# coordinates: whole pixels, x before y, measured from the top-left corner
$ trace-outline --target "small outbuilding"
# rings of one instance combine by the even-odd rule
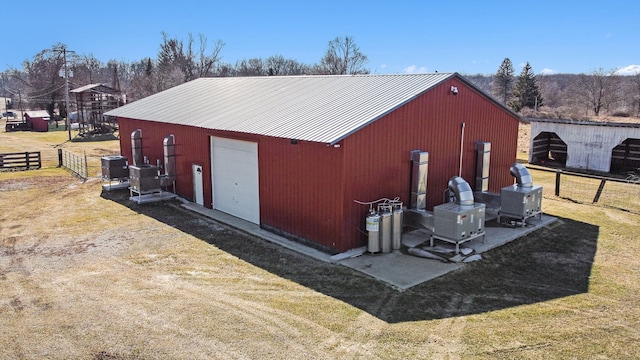
[[[38,110],[34,111],[27,111],[24,113],[25,121],[29,129],[33,131],[43,132],[47,132],[49,124],[50,118],[50,114],[45,110]]]
[[[418,150],[429,153],[426,200],[428,210],[448,200],[443,197],[452,176],[460,176],[473,185],[476,174],[476,143],[483,142],[492,144],[488,190],[495,192],[515,182],[509,168],[516,160],[518,129],[520,117],[457,73],[427,74],[260,77],[200,78],[109,111],[105,115],[117,117],[120,134],[121,155],[131,158],[134,145],[152,165],[163,160],[163,139],[170,135],[175,154],[175,191],[181,196],[205,207],[215,209],[259,225],[265,229],[333,253],[363,246],[366,241],[365,221],[369,208],[361,204],[383,198],[398,199],[407,205],[411,202],[412,152]]]
[[[69,92],[75,95],[78,112],[77,113],[77,119],[80,133],[90,132],[103,133],[108,133],[114,131],[114,124],[109,123],[109,119],[102,115],[106,112],[120,106],[121,96],[121,91],[108,86],[105,84],[95,83],[97,84],[89,84],[72,90]]]
[[[601,172],[619,173],[640,168],[640,124],[585,121],[538,119],[530,119],[531,127],[531,139],[529,155],[529,163],[563,168]]]

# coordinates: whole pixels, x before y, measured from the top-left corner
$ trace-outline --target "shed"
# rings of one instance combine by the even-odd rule
[[[139,129],[142,134],[142,152],[152,163],[163,157],[163,138],[170,134],[175,137],[176,192],[187,199],[260,225],[264,229],[312,245],[329,252],[340,252],[363,246],[366,238],[365,223],[368,207],[357,203],[397,197],[407,205],[411,196],[411,151],[418,150],[429,152],[427,210],[444,202],[443,193],[451,176],[463,176],[471,185],[476,174],[476,141],[491,142],[491,153],[489,191],[499,192],[502,187],[513,184],[509,169],[516,159],[519,117],[457,73],[427,74],[261,77],[201,78],[175,87],[105,113],[117,117],[121,134],[130,134]],[[132,156],[131,139],[121,135],[121,155]]]
[[[38,110],[34,111],[25,111],[25,121],[27,125],[32,131],[47,132],[49,123],[50,117],[49,113],[45,110]]]
[[[531,138],[529,156],[529,163],[536,164],[590,171],[619,173],[640,168],[640,124],[584,121],[537,119],[529,119],[531,126]]]
[[[95,84],[89,84],[72,90],[69,92],[75,94],[78,111],[77,115],[79,124],[79,129],[81,133],[92,131],[99,133],[111,132],[114,128],[103,115],[106,112],[119,106],[121,97],[121,92],[104,84],[97,83]]]

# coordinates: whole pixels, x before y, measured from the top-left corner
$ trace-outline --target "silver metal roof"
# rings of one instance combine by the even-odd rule
[[[98,88],[105,89],[116,92],[119,92],[119,90],[111,88],[105,84],[97,83],[93,83],[95,84],[90,84],[70,90],[71,93],[78,93]]]
[[[107,112],[105,115],[239,132],[333,144],[339,141],[456,74],[451,72],[430,74],[315,76],[255,77],[201,78],[172,88]]]

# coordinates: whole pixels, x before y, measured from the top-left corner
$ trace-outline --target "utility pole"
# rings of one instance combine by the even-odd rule
[[[68,136],[69,142],[71,139],[71,125],[69,117],[69,88],[68,73],[67,60],[66,56],[67,52],[74,53],[74,51],[67,50],[65,45],[63,45],[59,48],[55,48],[52,50],[63,54],[64,71],[65,91],[65,107],[66,121],[65,121],[68,132]]]

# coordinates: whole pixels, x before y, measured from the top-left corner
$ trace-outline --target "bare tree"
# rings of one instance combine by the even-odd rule
[[[636,73],[636,74],[630,77],[630,86],[629,84],[630,89],[629,94],[630,94],[630,98],[629,102],[632,109],[636,116],[640,116],[640,73]]]
[[[336,75],[351,74],[367,74],[371,71],[364,67],[368,61],[367,56],[362,53],[352,37],[346,36],[343,38],[337,37],[328,43],[328,48],[319,65],[316,70],[322,74]]]
[[[129,79],[127,88],[124,89],[130,101],[134,101],[153,94],[158,91],[156,87],[157,82],[155,79],[156,70],[151,58],[146,58],[138,62],[132,63],[128,68]]]
[[[199,38],[200,42],[198,50],[194,50],[194,41],[193,37],[190,33],[186,47],[183,41],[175,38],[171,38],[164,32],[162,32],[163,39],[157,59],[158,66],[157,81],[159,91],[200,77],[212,75],[212,70],[219,59],[219,55],[224,44],[221,40],[216,42],[212,51],[208,55],[206,52],[207,44],[207,40],[205,36],[201,34]]]
[[[26,59],[23,63],[23,72],[14,71],[13,77],[21,82],[27,89],[27,93],[23,95],[23,101],[27,102],[29,107],[33,109],[46,109],[52,116],[54,113],[55,105],[63,100],[65,84],[62,72],[64,66],[66,51],[66,45],[60,43],[55,45],[50,49],[45,49],[36,54],[31,61]]]
[[[266,75],[264,61],[260,58],[252,58],[250,59],[242,59],[236,63],[235,72],[237,76],[261,76]]]
[[[599,116],[600,112],[603,108],[607,109],[612,104],[618,100],[617,87],[618,89],[619,78],[615,75],[615,71],[606,71],[601,68],[594,71],[589,75],[583,74],[578,75],[574,84],[574,89],[579,100],[591,110],[592,110],[595,116]]]
[[[267,58],[265,62],[265,66],[267,69],[268,75],[272,76],[285,75],[300,75],[304,74],[308,72],[308,67],[305,65],[293,59],[287,59],[280,55],[274,55]]]

